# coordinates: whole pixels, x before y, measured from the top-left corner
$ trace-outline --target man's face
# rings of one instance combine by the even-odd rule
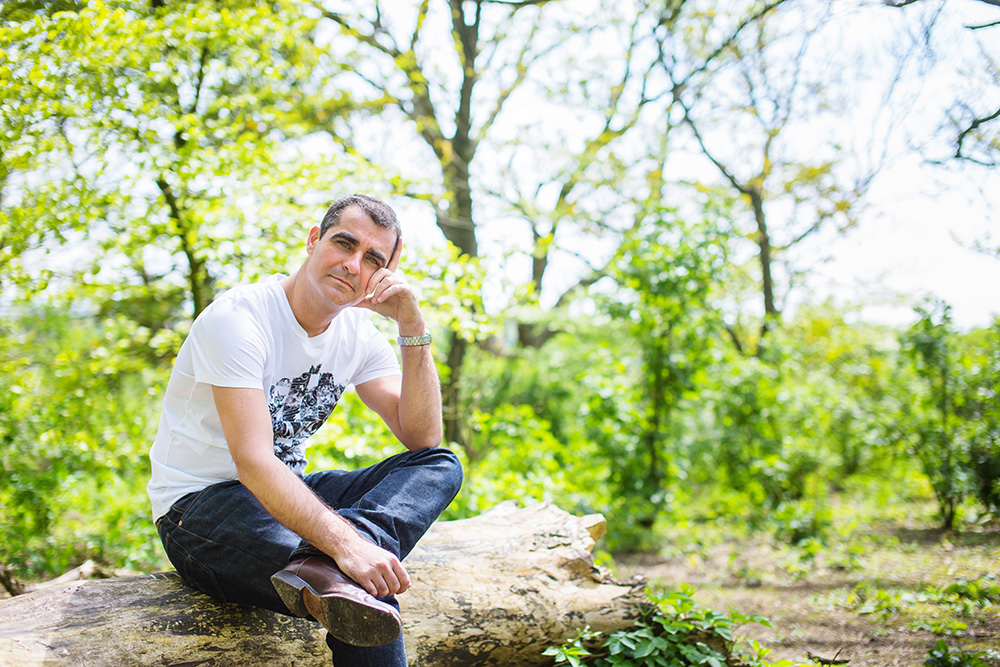
[[[338,224],[331,226],[323,236],[319,238],[319,227],[312,227],[307,244],[307,273],[321,294],[336,307],[354,306],[366,296],[370,279],[377,270],[388,265],[396,245],[396,235],[394,231],[378,226],[359,206],[350,206],[341,212]]]

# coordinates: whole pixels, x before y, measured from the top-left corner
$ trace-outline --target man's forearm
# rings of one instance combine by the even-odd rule
[[[316,548],[333,558],[342,571],[373,596],[380,596],[401,593],[410,586],[409,575],[396,556],[361,536],[352,524],[340,516],[315,495],[296,475],[277,459],[260,458],[254,461],[246,461],[238,467],[241,481],[277,520]]]
[[[346,520],[342,519],[309,489],[298,476],[276,458],[261,457],[257,460],[246,460],[237,465],[240,481],[280,523],[320,550],[335,558],[353,538],[361,538]]]
[[[366,539],[347,521],[335,513],[296,475],[274,456],[272,424],[263,390],[213,386],[213,395],[227,442],[241,482],[280,523],[335,560],[344,573],[373,595],[380,596],[401,592],[409,586],[408,575],[396,556]]]
[[[443,435],[441,390],[435,364],[429,345],[424,346],[402,346],[402,379],[399,404],[399,422],[402,436],[401,441],[408,449],[413,450],[440,445]]]

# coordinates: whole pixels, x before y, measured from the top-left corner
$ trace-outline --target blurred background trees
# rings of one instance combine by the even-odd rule
[[[403,269],[424,291],[446,398],[447,440],[467,461],[467,483],[449,516],[471,515],[507,498],[553,500],[569,510],[608,514],[612,549],[654,548],[665,527],[682,521],[738,521],[793,541],[820,534],[832,498],[891,493],[902,502],[933,501],[945,527],[1000,511],[1000,326],[963,331],[951,321],[947,305],[927,302],[902,325],[866,320],[861,307],[814,295],[804,288],[830,240],[864,225],[873,186],[898,152],[915,150],[899,135],[917,79],[908,65],[927,52],[919,40],[893,52],[895,25],[925,36],[950,9],[929,0],[902,9],[860,2],[849,7],[805,0],[562,2],[471,0],[351,3],[287,0],[269,2],[11,2],[0,8],[0,558],[24,579],[55,573],[87,557],[134,570],[164,566],[143,494],[162,386],[189,323],[222,289],[297,265],[307,231],[338,194],[364,190],[389,199],[406,220]],[[996,52],[979,23],[960,34],[978,41],[979,60],[960,60],[956,71],[977,66],[988,85],[981,96],[942,99],[934,123],[960,128],[959,158],[988,170],[995,145]],[[310,451],[316,465],[361,465],[394,448],[388,431],[348,394]]]

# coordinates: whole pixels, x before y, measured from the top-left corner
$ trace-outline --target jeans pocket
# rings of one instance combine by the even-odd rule
[[[166,520],[178,525],[182,523],[184,517],[190,508],[197,504],[201,497],[207,493],[211,487],[206,487],[198,491],[192,492],[175,501],[164,516]]]
[[[216,599],[224,602],[228,601],[212,570],[204,565],[196,558],[190,552],[175,536],[171,534],[171,530],[183,530],[170,526],[164,526],[165,530],[161,530],[161,539],[169,560],[183,580],[196,589]]]

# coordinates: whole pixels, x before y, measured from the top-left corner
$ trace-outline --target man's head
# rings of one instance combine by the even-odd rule
[[[364,210],[365,212],[376,225],[393,231],[397,241],[401,234],[401,227],[392,208],[378,199],[362,194],[354,194],[339,198],[330,205],[320,225],[320,238],[323,238],[329,229],[339,224],[341,213],[350,206],[357,206]]]
[[[367,293],[369,281],[384,268],[391,273],[396,270],[402,250],[402,240],[400,226],[392,209],[382,202],[369,196],[356,194],[339,199],[330,206],[320,225],[312,226],[306,244],[307,257],[297,274],[300,285],[310,285],[317,296],[317,304],[324,303],[336,310],[358,304]]]

